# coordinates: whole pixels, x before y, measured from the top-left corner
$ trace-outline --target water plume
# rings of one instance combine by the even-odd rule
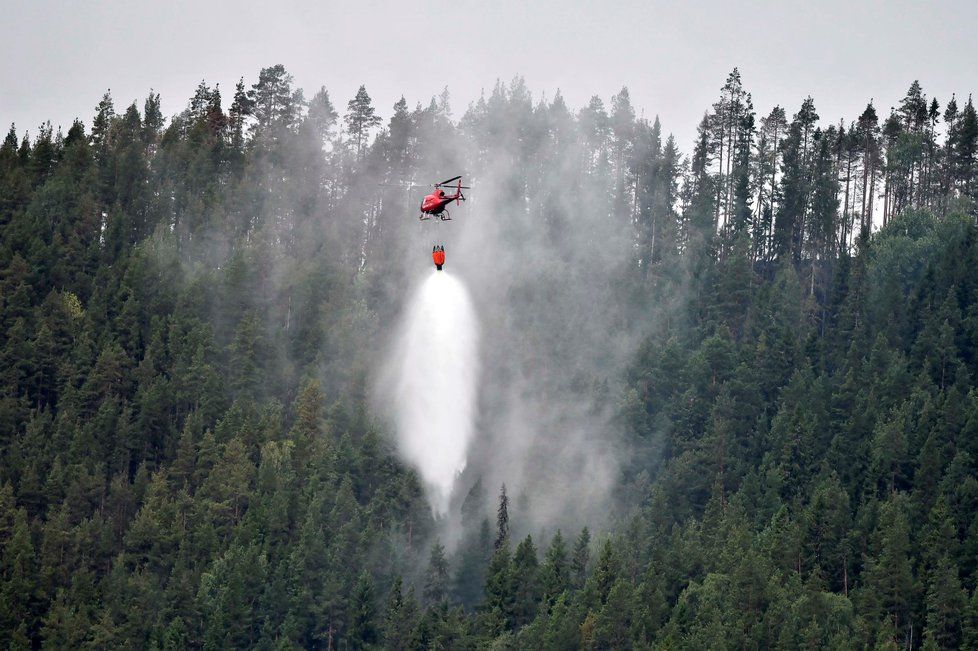
[[[470,297],[463,283],[445,271],[433,271],[410,301],[400,327],[382,383],[388,407],[394,420],[398,449],[405,460],[417,469],[424,483],[434,514],[442,517],[447,513],[455,481],[466,465],[469,447],[474,435],[476,404],[478,326]]]

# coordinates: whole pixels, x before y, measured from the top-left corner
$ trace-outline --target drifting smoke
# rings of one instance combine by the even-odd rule
[[[472,304],[465,286],[456,278],[444,271],[434,271],[423,284],[409,305],[385,375],[385,382],[397,434],[397,444],[404,459],[417,469],[427,489],[433,512],[440,517],[446,514],[456,478],[465,469],[469,447],[473,437],[476,400],[478,328]]]
[[[607,139],[592,139],[586,110],[576,119],[559,99],[550,109],[536,108],[521,79],[507,87],[497,86],[490,100],[472,107],[456,128],[446,120],[413,153],[409,179],[440,179],[463,173],[471,189],[464,204],[451,207],[454,219],[446,224],[405,219],[417,205],[389,192],[377,221],[386,247],[379,259],[395,268],[380,280],[393,306],[401,302],[403,276],[413,277],[433,243],[445,244],[452,268],[462,275],[478,312],[481,338],[478,397],[473,409],[475,435],[468,439],[464,473],[443,489],[452,495],[438,537],[449,548],[478,533],[483,518],[494,519],[496,493],[504,483],[511,498],[510,523],[513,536],[604,527],[623,512],[618,489],[631,449],[618,411],[627,387],[626,372],[657,311],[658,292],[637,269],[634,215],[625,171]]]

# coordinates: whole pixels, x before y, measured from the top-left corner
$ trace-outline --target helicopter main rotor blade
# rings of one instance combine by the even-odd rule
[[[462,178],[461,175],[441,182],[435,185],[444,185],[458,180]]]

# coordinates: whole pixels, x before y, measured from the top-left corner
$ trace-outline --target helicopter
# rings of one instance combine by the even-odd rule
[[[434,187],[433,191],[423,197],[420,207],[419,220],[425,221],[436,215],[442,221],[452,220],[447,207],[454,200],[458,206],[465,198],[461,190],[471,189],[471,186],[463,186],[461,175],[434,184],[430,186],[411,183],[380,184],[384,187],[397,187],[407,189],[426,187]],[[455,190],[454,194],[449,195],[441,188],[449,187]]]
[[[446,180],[433,184],[434,190],[421,200],[419,220],[424,221],[429,220],[435,215],[442,221],[448,221],[452,219],[447,207],[454,200],[458,206],[465,198],[461,190],[472,187],[462,185],[462,176],[459,175]],[[437,270],[441,271],[445,262],[445,250],[443,245],[436,244],[432,251],[432,260]],[[408,189],[419,187],[432,187],[408,183],[399,184],[380,184],[387,187],[397,187]],[[455,192],[450,195],[446,194],[442,187],[454,188]]]
[[[465,198],[460,190],[465,189],[470,189],[470,186],[463,186],[461,176],[457,176],[450,179],[434,184],[435,190],[424,197],[420,206],[421,214],[420,219],[425,220],[429,219],[433,216],[438,216],[443,222],[451,219],[450,213],[447,209],[447,205],[454,201],[459,205]],[[455,194],[451,195],[446,195],[442,187],[457,181]]]

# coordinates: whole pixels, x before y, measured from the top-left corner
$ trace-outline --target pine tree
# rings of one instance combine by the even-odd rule
[[[953,146],[954,173],[956,185],[963,196],[973,200],[978,196],[978,114],[970,96],[956,124]]]
[[[635,111],[631,104],[628,89],[623,87],[619,93],[612,97],[611,105],[610,126],[615,155],[616,185],[616,201],[615,210],[616,214],[630,217],[628,204],[630,192],[626,190],[625,181],[627,151],[633,139],[635,127]],[[630,218],[626,222],[632,222]]]
[[[771,251],[773,245],[774,227],[774,216],[778,213],[777,200],[777,176],[779,169],[779,162],[788,126],[786,115],[783,108],[776,105],[768,115],[761,120],[756,149],[758,197],[756,204],[757,207],[755,237],[757,247],[762,253]]]
[[[230,135],[231,152],[240,153],[244,146],[244,127],[247,117],[252,114],[254,107],[253,101],[245,90],[244,79],[240,78],[235,87],[232,103],[229,109],[228,116]]]
[[[778,259],[785,260],[790,259],[796,264],[800,262],[808,217],[811,188],[811,170],[815,123],[818,119],[813,100],[809,97],[805,100],[789,126],[783,154],[782,165],[783,173],[781,187],[782,201],[775,221],[774,246]]]
[[[375,111],[371,104],[371,99],[366,90],[364,85],[361,85],[355,97],[348,102],[348,111],[345,117],[347,129],[353,144],[353,150],[357,160],[362,158],[368,141],[370,130],[381,123],[381,118],[375,115]]]
[[[111,96],[111,91],[107,90],[96,108],[96,115],[93,121],[90,140],[98,162],[104,165],[111,145],[110,136],[110,129],[115,115],[113,102]]]
[[[309,104],[307,120],[312,126],[313,131],[323,147],[328,144],[332,137],[332,131],[338,116],[324,85],[313,97]]]
[[[874,195],[875,175],[879,160],[879,141],[878,117],[871,101],[859,118],[857,124],[857,136],[859,140],[859,148],[862,153],[862,159],[861,163],[862,173],[861,190],[860,231],[871,229],[872,203]]]
[[[255,119],[253,130],[255,134],[267,134],[272,138],[279,138],[282,131],[294,129],[298,125],[304,103],[303,91],[293,88],[293,78],[282,64],[261,69],[258,80],[247,93],[247,106],[242,101],[238,106],[241,115],[252,115]]]
[[[882,127],[882,141],[885,154],[884,207],[884,223],[889,223],[890,219],[902,210],[905,196],[905,186],[902,178],[902,149],[900,145],[904,135],[902,122],[896,112],[892,110]],[[871,224],[866,224],[865,229],[870,230]]]
[[[157,144],[165,124],[165,119],[162,113],[161,106],[161,101],[159,93],[155,93],[151,90],[144,103],[143,118],[143,141],[148,145],[153,145]]]

